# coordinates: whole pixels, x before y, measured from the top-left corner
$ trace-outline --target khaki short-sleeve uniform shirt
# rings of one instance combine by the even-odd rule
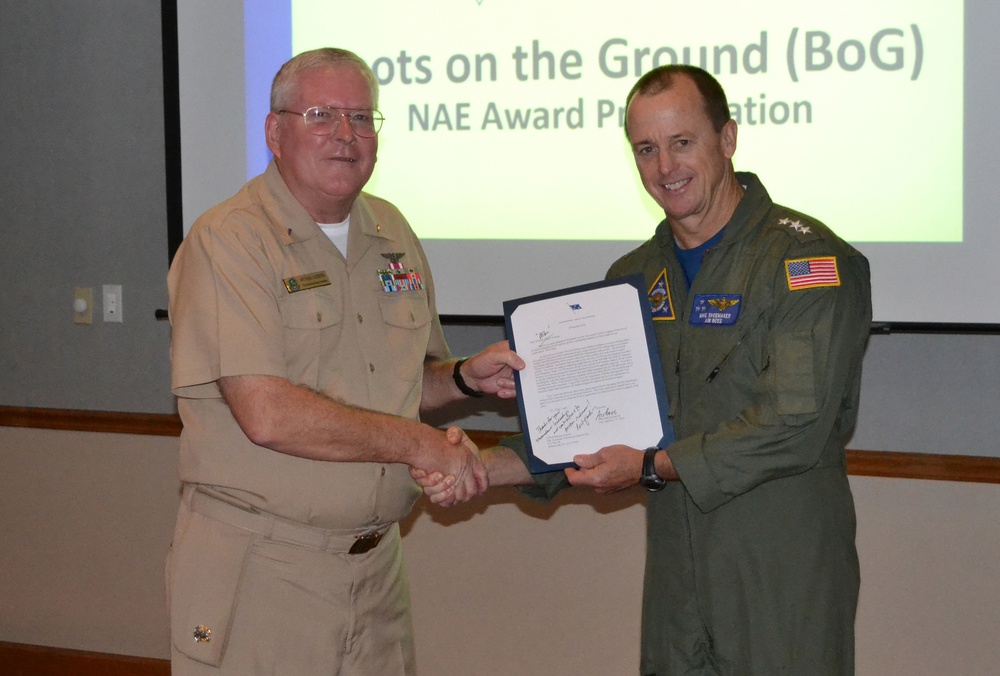
[[[417,420],[425,359],[450,356],[435,307],[433,282],[421,244],[399,211],[386,201],[362,193],[352,207],[346,259],[289,192],[273,161],[264,174],[249,181],[236,195],[201,216],[183,242],[168,275],[172,332],[172,385],[184,427],[181,438],[180,475],[182,482],[206,485],[245,505],[300,522],[326,528],[354,528],[397,521],[408,513],[419,493],[404,464],[325,462],[285,455],[253,444],[241,431],[216,385],[222,376],[249,375],[279,376],[349,404]]]

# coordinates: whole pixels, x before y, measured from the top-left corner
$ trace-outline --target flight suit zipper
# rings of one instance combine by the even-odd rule
[[[742,343],[756,328],[766,313],[761,312],[753,322],[748,330],[742,333],[736,342],[727,352],[722,359],[710,373],[705,380],[708,385],[713,381],[730,357]],[[766,369],[767,365],[763,368]]]

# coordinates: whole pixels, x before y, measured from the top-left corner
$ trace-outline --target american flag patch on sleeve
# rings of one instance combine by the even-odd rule
[[[799,290],[820,287],[840,286],[840,281],[836,257],[830,256],[789,260],[785,260],[785,269],[789,290]]]

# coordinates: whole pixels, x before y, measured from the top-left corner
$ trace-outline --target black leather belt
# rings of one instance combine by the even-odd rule
[[[348,551],[349,554],[363,554],[375,548],[379,543],[386,531],[375,531],[357,536],[354,543]]]

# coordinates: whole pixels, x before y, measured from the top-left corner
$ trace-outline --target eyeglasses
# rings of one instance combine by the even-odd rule
[[[323,106],[310,108],[304,112],[300,112],[288,110],[278,110],[279,114],[288,113],[302,116],[308,131],[315,135],[329,135],[335,133],[338,129],[342,119],[346,118],[353,131],[358,137],[369,138],[376,136],[382,125],[384,118],[379,111],[366,109],[346,109],[342,112],[334,108]]]

